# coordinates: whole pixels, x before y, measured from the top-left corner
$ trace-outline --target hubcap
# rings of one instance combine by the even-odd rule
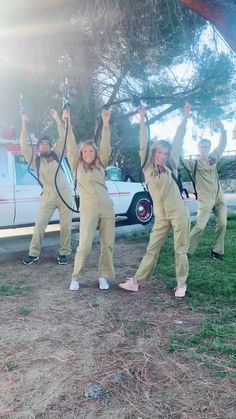
[[[142,199],[137,203],[136,210],[137,218],[141,221],[147,221],[151,218],[152,214],[150,201],[149,201],[146,199]]]

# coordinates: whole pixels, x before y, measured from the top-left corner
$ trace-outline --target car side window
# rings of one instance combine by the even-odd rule
[[[8,181],[9,181],[9,174],[8,165],[7,150],[4,148],[0,148],[0,181],[2,184]]]
[[[121,169],[120,169],[116,167],[110,167],[106,168],[106,178],[107,180],[116,181],[122,181],[122,174]]]
[[[19,155],[15,154],[14,157],[15,164],[16,182],[17,185],[37,185],[37,180],[27,171],[28,165],[25,159],[22,155]]]

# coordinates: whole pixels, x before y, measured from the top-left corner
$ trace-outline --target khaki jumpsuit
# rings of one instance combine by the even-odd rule
[[[71,228],[72,212],[67,208],[58,195],[54,184],[55,174],[58,167],[58,163],[56,160],[48,161],[46,158],[40,157],[39,175],[39,179],[43,187],[42,193],[40,199],[38,212],[29,251],[30,256],[38,257],[40,254],[43,237],[47,226],[55,210],[58,209],[60,220],[60,240],[59,255],[69,255],[71,252]],[[65,174],[62,169],[60,169],[57,178],[57,185],[62,196],[70,207],[72,204],[72,192]],[[21,151],[28,163],[31,161],[32,153],[32,149],[27,140],[28,139],[26,127],[23,125],[20,138]],[[53,151],[56,153],[59,158],[63,150],[64,140],[64,128],[60,121],[57,121],[58,127],[59,138]],[[36,157],[34,154],[31,165],[34,170],[36,170]]]
[[[86,170],[82,165],[76,166],[78,163],[79,151],[71,128],[69,127],[67,149],[67,153],[71,168],[77,179],[77,190],[80,200],[80,234],[79,245],[75,256],[74,269],[72,276],[72,280],[78,281],[81,276],[85,261],[91,251],[93,239],[97,228],[99,226],[101,249],[99,263],[99,276],[108,279],[114,279],[113,252],[115,233],[115,217],[114,213],[113,202],[109,196],[105,181],[105,175],[104,168],[108,165],[111,152],[110,139],[110,129],[107,127],[103,127],[102,136],[99,152],[99,157],[103,167],[90,169]]]
[[[224,195],[219,180],[217,169],[217,164],[226,146],[227,140],[225,131],[222,131],[219,146],[210,154],[208,159],[204,159],[184,160],[184,164],[193,175],[195,171],[195,181],[198,200],[198,211],[196,224],[191,231],[190,236],[190,240],[188,253],[193,255],[198,245],[201,237],[209,218],[211,211],[215,214],[217,223],[216,222],[215,237],[213,251],[222,255],[224,254],[224,239],[226,230],[227,218],[227,208],[224,199]]]
[[[189,270],[187,254],[188,246],[190,224],[188,211],[185,207],[178,187],[175,181],[172,177],[170,169],[164,166],[165,172],[159,173],[157,167],[157,174],[154,166],[149,157],[149,159],[145,165],[144,170],[145,180],[148,186],[149,191],[153,201],[155,219],[146,253],[134,277],[138,281],[144,280],[152,275],[159,257],[160,250],[166,238],[171,227],[173,228],[174,238],[175,261],[176,277],[178,287],[183,287],[186,282]],[[179,157],[186,128],[186,121],[184,120],[179,127],[173,142],[171,154],[168,163],[176,176],[179,162]],[[140,151],[141,165],[144,162],[147,150],[147,136],[145,124],[141,121],[140,138]]]

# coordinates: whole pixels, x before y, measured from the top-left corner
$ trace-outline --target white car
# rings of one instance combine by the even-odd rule
[[[0,141],[0,228],[14,227],[31,225],[35,223],[36,216],[41,192],[41,187],[31,174],[27,170],[27,164],[24,158],[21,154],[19,144],[2,142]],[[114,203],[114,207],[116,216],[120,215],[128,217],[131,222],[146,224],[150,221],[153,215],[152,210],[152,201],[150,195],[141,183],[122,181],[122,175],[120,169],[113,167],[108,167],[106,170],[107,181],[106,182],[109,193]],[[72,176],[66,159],[63,160],[63,168],[71,185],[72,191],[74,194],[74,188]],[[60,218],[56,210],[51,221],[56,222]],[[78,214],[74,214],[74,219],[78,218]]]

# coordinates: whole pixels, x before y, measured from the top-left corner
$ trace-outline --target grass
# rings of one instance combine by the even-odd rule
[[[19,307],[18,311],[20,315],[26,316],[31,313],[31,309],[27,307],[23,306],[22,306],[20,307]]]
[[[188,280],[188,292],[187,297],[183,300],[178,300],[174,302],[174,306],[187,305],[190,310],[203,315],[204,319],[198,329],[193,332],[185,327],[176,327],[171,331],[169,341],[168,348],[170,352],[189,349],[190,356],[196,356],[205,367],[210,368],[217,378],[224,378],[227,374],[236,379],[236,233],[236,220],[232,216],[228,222],[227,231],[225,242],[225,258],[224,262],[211,259],[210,254],[214,237],[214,226],[212,223],[208,225],[195,255],[190,258],[189,262],[190,268],[190,272]],[[160,257],[154,275],[161,279],[165,284],[168,290],[176,285],[175,280],[175,268],[173,244],[173,237],[170,235],[162,249]],[[154,297],[150,299],[149,303],[155,306],[159,301],[154,300],[159,297]]]
[[[30,287],[23,284],[16,284],[2,283],[4,284],[0,284],[0,296],[8,296],[20,294],[27,294],[30,289]]]
[[[11,360],[7,361],[5,364],[5,368],[8,370],[12,370],[17,368],[18,366],[18,364]]]

